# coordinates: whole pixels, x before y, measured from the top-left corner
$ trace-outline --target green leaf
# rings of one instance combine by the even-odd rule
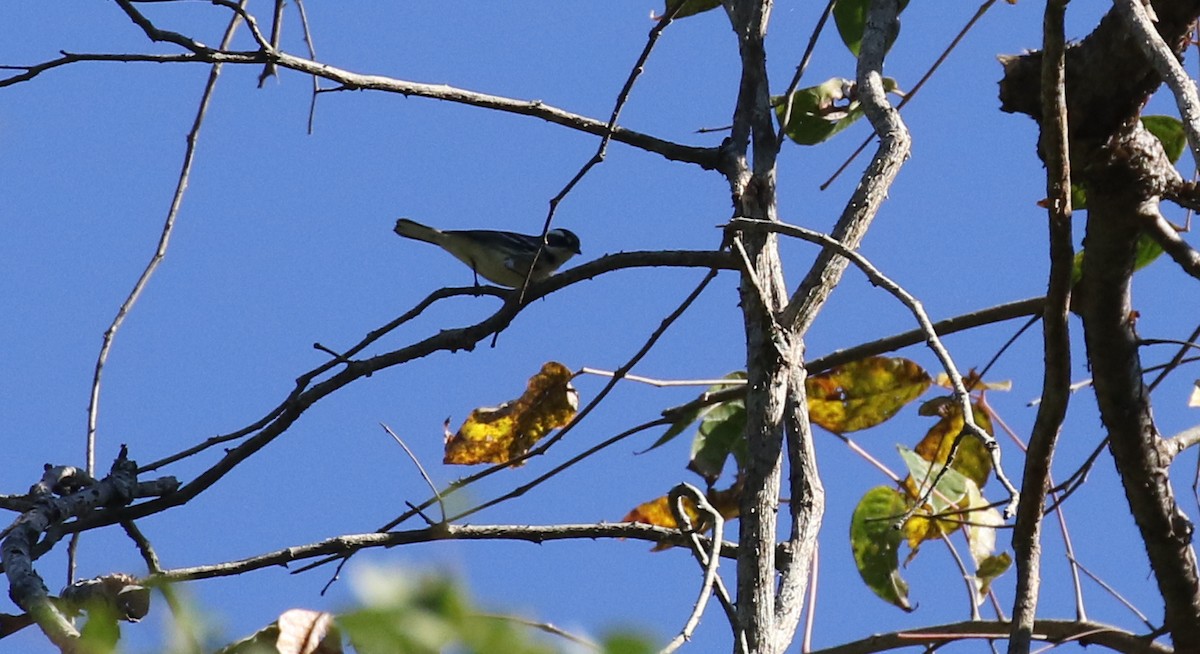
[[[1087,210],[1087,200],[1086,193],[1083,187],[1080,185],[1072,183],[1071,186],[1071,202],[1073,210]]]
[[[845,45],[855,57],[859,57],[861,43],[865,27],[866,15],[870,0],[837,0],[833,8],[833,16],[839,33]],[[888,50],[898,36],[899,26],[899,20],[896,24],[896,32],[888,35],[886,41]],[[901,0],[899,10],[902,11],[908,5],[908,0]]]
[[[1161,246],[1151,237],[1145,233],[1141,233],[1136,244],[1136,248],[1134,264],[1134,271],[1142,269],[1157,259],[1163,252]],[[1081,250],[1075,256],[1072,272],[1072,284],[1078,283],[1082,275],[1082,267],[1085,250]]]
[[[714,406],[704,417],[699,429],[693,440],[688,468],[705,478],[710,483],[714,482],[720,475],[726,460],[732,454],[740,467],[746,459],[747,442],[745,438],[746,412],[743,400],[739,399]]]
[[[683,6],[674,17],[676,19],[702,13],[721,6],[720,0],[667,0],[663,16],[669,14],[682,2]]]
[[[997,555],[991,556],[981,561],[977,564],[976,575],[976,579],[979,586],[979,597],[982,598],[987,594],[991,582],[1009,569],[1012,563],[1011,557],[1007,552],[1003,552]]]
[[[475,607],[463,591],[448,579],[433,577],[414,580],[413,575],[400,572],[375,571],[366,573],[371,577],[355,580],[364,587],[366,607],[341,616],[337,619],[356,651],[361,654],[391,653],[435,654],[446,651],[483,653],[500,652],[519,654],[550,654],[550,647],[534,641],[528,628],[520,624],[521,619],[487,614]]]
[[[715,409],[720,404],[697,406],[679,415],[663,435],[645,451],[653,450],[665,444],[684,432],[694,422]],[[708,389],[698,400],[717,392],[730,388],[733,384],[715,384]],[[745,380],[746,376],[743,371],[736,371],[728,374],[723,378],[733,380]]]
[[[942,477],[936,488],[937,492],[932,494],[929,501],[935,512],[939,512],[955,509],[968,495],[968,485],[975,486],[974,482],[952,468],[941,474],[942,465],[933,465],[916,452],[903,446],[897,446],[914,482],[914,491],[922,496],[940,473]]]
[[[777,116],[787,136],[796,143],[803,145],[813,145],[824,142],[862,117],[863,113],[858,101],[850,97],[854,95],[854,81],[843,78],[832,78],[819,85],[793,91],[790,112],[785,98],[781,96],[773,98]]]
[[[1141,121],[1144,127],[1160,141],[1170,161],[1174,164],[1179,160],[1187,146],[1187,139],[1184,127],[1180,120],[1171,116],[1161,115],[1142,116]]]
[[[601,651],[605,654],[651,654],[657,651],[652,639],[646,635],[623,631],[604,635]]]
[[[867,492],[860,501],[852,516],[850,531],[850,542],[859,573],[864,582],[879,597],[906,611],[914,610],[908,600],[908,586],[899,573],[898,549],[903,538],[901,532],[893,528],[893,523],[906,509],[906,498],[898,491],[888,486],[878,486]]]

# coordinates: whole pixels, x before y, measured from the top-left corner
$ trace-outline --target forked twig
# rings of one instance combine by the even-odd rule
[[[951,448],[947,462],[952,461],[958,445],[964,436],[970,435],[980,439],[987,447],[991,456],[997,479],[1010,495],[1010,502],[1004,513],[1011,516],[1019,496],[1017,489],[1002,470],[998,443],[975,423],[971,406],[970,396],[955,363],[938,336],[921,303],[903,288],[882,273],[862,255],[825,234],[789,224],[741,218],[737,218],[729,222],[729,227],[736,229],[760,229],[791,236],[820,245],[824,248],[850,261],[866,275],[872,283],[882,288],[895,297],[911,311],[927,338],[928,345],[940,362],[948,377],[964,417],[964,426]],[[933,483],[903,518],[908,519],[915,510],[928,501],[929,495],[949,468],[948,464],[941,467]]]

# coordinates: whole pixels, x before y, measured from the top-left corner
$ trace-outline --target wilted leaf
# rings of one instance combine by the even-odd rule
[[[833,16],[839,33],[844,43],[855,57],[859,56],[865,25],[866,13],[870,0],[837,0],[833,8]],[[899,21],[896,21],[896,32],[887,35],[886,41],[888,50],[897,38],[899,29]],[[901,0],[899,7],[900,12],[907,6],[909,0]]]
[[[305,609],[292,609],[281,614],[277,621],[279,633],[276,643],[276,648],[279,654],[339,654],[343,652],[340,635],[334,623],[333,614]]]
[[[683,5],[673,17],[677,19],[705,12],[721,6],[720,0],[667,0],[664,12],[665,15],[669,14],[682,3]]]
[[[990,506],[978,488],[972,484],[968,488],[967,508],[971,510],[961,515],[961,519],[966,522],[965,531],[971,555],[976,568],[974,583],[977,591],[976,604],[981,603],[985,599],[990,582],[1006,569],[1010,560],[1006,554],[995,555],[997,528],[1003,525],[1004,521],[1000,511]],[[1007,561],[1002,568],[994,568],[999,561]]]
[[[1182,155],[1187,146],[1187,139],[1185,130],[1181,121],[1177,118],[1165,115],[1141,116],[1141,121],[1144,127],[1160,141],[1168,158],[1172,163],[1176,163]]]
[[[808,377],[806,382],[810,419],[824,428],[837,433],[851,432],[877,425],[891,418],[899,409],[919,396],[929,387],[931,381],[927,373],[914,362],[901,358],[870,357],[833,368],[827,372]]]
[[[641,504],[624,516],[621,521],[647,524],[674,529],[679,527],[670,505],[669,494]],[[728,489],[722,491],[711,489],[706,493],[706,498],[715,510],[726,520],[735,519],[739,513],[741,485],[740,479]],[[686,496],[681,498],[684,512],[696,530],[701,531],[707,530],[710,526],[705,515],[701,513],[692,500]],[[651,549],[657,551],[669,548],[670,545],[660,544]]]
[[[476,408],[456,433],[448,438],[445,446],[444,463],[451,464],[503,463],[524,454],[551,430],[564,426],[574,417],[577,409],[577,393],[570,383],[572,372],[557,361],[544,364],[540,372],[530,379],[525,393],[519,398],[496,408]]]
[[[343,654],[342,639],[332,614],[305,609],[292,609],[282,613],[275,622],[246,638],[220,649],[217,654]]]
[[[693,440],[688,468],[700,475],[711,484],[720,476],[726,459],[732,454],[738,463],[740,470],[746,456],[746,442],[745,437],[746,413],[743,400],[739,399],[713,406],[705,415]]]
[[[621,522],[633,522],[669,528],[678,528],[678,524],[670,506],[669,497],[665,495],[650,501],[640,504],[622,518]],[[682,501],[683,510],[693,525],[699,525],[700,514],[695,504],[690,498],[684,497]]]
[[[850,540],[857,568],[865,584],[881,598],[906,611],[913,611],[907,597],[908,586],[899,573],[898,549],[903,537],[900,532],[892,528],[892,524],[906,509],[906,499],[898,490],[885,486],[878,486],[867,492],[860,501],[852,516],[850,532]]]
[[[995,579],[1008,570],[1012,563],[1011,557],[1006,551],[990,557],[977,564],[976,575],[979,593],[981,600],[986,595],[990,587],[990,583]]]
[[[941,464],[945,463],[954,441],[961,432],[964,425],[962,410],[957,401],[951,396],[946,396],[937,405],[941,418],[927,433],[914,449],[924,460]],[[992,469],[992,460],[985,444],[979,439],[967,434],[961,441],[951,468],[965,475],[981,487],[985,485]],[[993,433],[990,418],[977,402],[972,407],[976,425],[990,435]],[[932,406],[932,400],[921,407],[923,411]]]

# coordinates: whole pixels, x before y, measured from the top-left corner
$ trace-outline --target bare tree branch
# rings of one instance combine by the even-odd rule
[[[1064,19],[1067,0],[1048,0],[1044,13],[1042,74],[1043,118],[1041,125],[1041,152],[1046,162],[1050,269],[1046,304],[1042,313],[1044,365],[1042,394],[1026,453],[1024,472],[1015,528],[1012,537],[1017,573],[1009,654],[1029,654],[1041,579],[1041,544],[1043,507],[1050,484],[1051,463],[1070,397],[1070,339],[1068,322],[1074,258],[1071,222],[1071,175],[1065,90],[1065,48]]]
[[[967,621],[876,635],[834,647],[812,651],[807,654],[867,654],[917,646],[933,649],[948,643],[973,639],[997,640],[1006,638],[1011,630],[1011,624],[1005,621]],[[1097,645],[1127,654],[1171,654],[1174,650],[1149,638],[1101,623],[1079,621],[1039,620],[1034,623],[1033,636],[1036,640],[1051,643],[1075,642],[1084,645]]]
[[[1130,30],[1136,37],[1135,41],[1154,69],[1172,91],[1181,115],[1188,142],[1195,160],[1200,162],[1200,102],[1195,83],[1183,68],[1176,53],[1170,48],[1155,28],[1145,6],[1141,0],[1114,0],[1115,7],[1125,20]]]
[[[858,60],[858,90],[864,111],[880,140],[880,145],[830,235],[849,250],[856,250],[878,212],[892,183],[910,152],[911,138],[897,110],[888,102],[884,88],[882,74],[885,35],[895,21],[896,7],[890,6],[869,12],[862,45],[863,51]],[[781,322],[796,334],[805,335],[850,261],[825,248],[818,256],[784,310]]]
[[[46,71],[66,65],[86,61],[125,62],[155,62],[228,63],[262,65],[271,59],[277,66],[336,82],[340,88],[324,91],[374,90],[403,95],[421,97],[533,117],[574,130],[600,136],[609,132],[608,123],[573,113],[537,100],[527,101],[471,91],[450,86],[406,81],[379,75],[359,74],[326,64],[282,52],[272,58],[260,52],[233,52],[213,50],[196,43],[190,55],[107,54],[66,54],[49,62],[18,68],[24,72],[0,80],[0,87],[27,81]],[[696,164],[705,169],[713,169],[718,165],[719,149],[683,145],[617,126],[610,131],[612,140],[677,161]]]
[[[558,540],[592,540],[600,538],[624,539],[687,546],[688,536],[678,530],[638,523],[560,524],[545,526],[517,525],[467,525],[441,524],[421,529],[391,532],[343,535],[306,545],[295,546],[256,556],[218,564],[164,570],[148,576],[143,582],[150,585],[233,576],[270,567],[286,566],[291,563],[319,557],[334,556],[341,558],[362,550],[372,548],[389,548],[402,545],[449,540],[515,540],[538,544]],[[736,558],[736,545],[725,541],[719,548],[721,557]],[[706,548],[711,549],[708,539],[704,538]]]
[[[86,515],[99,508],[126,504],[133,499],[136,486],[136,463],[128,459],[123,446],[108,476],[66,496],[56,497],[55,492],[61,485],[60,467],[48,468],[41,481],[30,490],[36,504],[8,527],[0,547],[0,556],[9,585],[9,595],[22,610],[27,611],[51,641],[64,652],[74,652],[78,643],[79,633],[52,602],[44,582],[33,566],[40,538],[54,526],[69,518]]]
[[[1142,227],[1185,272],[1194,278],[1200,279],[1200,253],[1181,238],[1177,230],[1168,223],[1160,212],[1156,211],[1145,216]]]

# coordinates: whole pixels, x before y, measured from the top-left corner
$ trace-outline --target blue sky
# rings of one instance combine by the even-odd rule
[[[311,343],[344,349],[441,286],[470,284],[470,272],[446,254],[390,233],[399,215],[448,228],[539,230],[551,199],[596,150],[596,138],[529,118],[418,98],[367,92],[327,93],[318,98],[314,134],[305,134],[311,80],[287,71],[256,89],[257,68],[226,67],[201,135],[196,163],[167,258],[119,334],[107,368],[100,406],[98,462],[105,469],[123,442],[144,463],[256,421],[291,390],[295,377],[326,359]],[[185,140],[208,69],[204,65],[74,64],[0,92],[0,296],[9,308],[0,328],[0,439],[10,444],[0,465],[1,493],[19,493],[35,481],[43,463],[82,464],[89,385],[101,335],[154,248],[177,178]],[[443,485],[469,471],[440,465],[442,422],[515,396],[544,360],[611,370],[622,364],[703,275],[700,271],[642,270],[613,273],[566,289],[526,309],[492,348],[432,356],[360,381],[314,406],[292,429],[192,503],[141,523],[168,568],[217,563],[342,534],[371,531],[429,494],[413,466],[377,423],[393,427]],[[919,297],[935,319],[1043,293],[1045,271],[1044,186],[1033,121],[997,111],[998,55],[1039,47],[1041,4],[995,5],[903,115],[915,138],[912,153],[862,250],[876,265]],[[605,120],[661,6],[624,0],[599,3],[393,3],[365,8],[314,2],[308,6],[319,59],[341,68],[544,102]],[[483,605],[595,634],[619,625],[644,629],[664,643],[684,622],[700,577],[684,551],[649,554],[645,542],[586,542],[567,544],[439,543],[365,554],[357,562],[458,575]],[[608,156],[561,205],[555,223],[582,236],[584,260],[622,250],[715,248],[730,210],[728,187],[719,175],[613,143]],[[863,492],[887,480],[822,432],[816,443],[828,492],[815,643],[825,647],[877,631],[967,618],[960,579],[942,548],[930,544],[905,572],[920,610],[908,616],[874,598],[855,574],[846,537],[850,513]],[[694,131],[728,124],[736,89],[736,43],[723,15],[716,12],[680,21],[665,33],[621,116],[626,127],[693,145],[716,145],[722,136]],[[687,439],[637,457],[659,434],[651,432],[610,449],[519,499],[470,518],[475,525],[610,521],[694,475],[685,471]],[[71,52],[175,52],[147,41],[113,3],[9,2],[0,29],[0,65],[31,64]],[[1066,508],[1079,559],[1159,621],[1161,609],[1111,464],[1104,458]],[[744,366],[735,276],[724,273],[634,372],[661,379],[713,378]],[[290,607],[342,610],[354,601],[347,582],[320,596],[330,570],[292,576],[279,569],[187,585],[187,591],[230,639],[249,633]],[[817,188],[868,133],[862,123],[817,149],[785,145],[779,169],[780,214],[787,222],[828,230],[853,187],[865,157],[825,192]],[[548,456],[474,487],[466,497],[484,501],[699,391],[625,384]],[[808,353],[815,355],[912,328],[908,312],[851,270],[809,336]],[[974,3],[912,3],[885,72],[908,89],[976,9]],[[1198,291],[1168,262],[1140,272],[1135,287],[1142,336],[1181,338],[1192,330]],[[1031,332],[1003,358],[991,377],[1014,380],[1014,391],[989,398],[1020,435],[1027,436],[1035,412],[1024,405],[1040,391],[1040,336]],[[772,85],[781,93],[800,59],[818,7],[781,2],[775,9],[769,40]],[[494,299],[445,301],[373,346],[376,354],[482,318],[497,307]],[[1103,437],[1087,391],[1076,394],[1054,470],[1066,478]],[[227,15],[206,2],[141,5],[158,24],[215,44]],[[80,555],[81,576],[143,568],[135,550],[118,529],[87,534]],[[914,444],[930,425],[913,410],[854,439],[896,469],[895,443]],[[1074,615],[1059,537],[1048,527],[1044,615]],[[961,368],[983,365],[1017,327],[1012,323],[946,339]],[[1157,416],[1166,435],[1195,423],[1184,404],[1194,377],[1185,369],[1157,391]],[[831,30],[821,41],[805,83],[853,74],[853,60]],[[1137,621],[1094,584],[1085,584],[1090,617],[1136,629]],[[728,651],[728,629],[717,611],[709,610],[693,651]],[[154,651],[165,609],[160,602],[146,625],[125,628],[131,651]],[[793,288],[815,252],[805,243],[784,244],[785,267]],[[1083,37],[1103,8],[1073,3],[1069,36]],[[186,481],[217,458],[209,452],[164,470]],[[61,547],[38,564],[53,590],[62,585]],[[294,8],[288,9],[284,48],[303,54]],[[1080,328],[1075,321],[1074,379],[1085,379]],[[1187,497],[1192,454],[1177,465],[1177,491]],[[30,631],[14,639],[24,652],[50,649]],[[585,377],[575,382],[584,402],[605,380]],[[902,353],[935,370],[931,354],[912,347]],[[1003,604],[1011,602],[1011,574],[997,582]],[[1146,361],[1164,361],[1173,351],[1155,347]],[[1013,475],[1020,458],[1003,438]],[[1171,104],[1156,100],[1151,113],[1169,113]]]

